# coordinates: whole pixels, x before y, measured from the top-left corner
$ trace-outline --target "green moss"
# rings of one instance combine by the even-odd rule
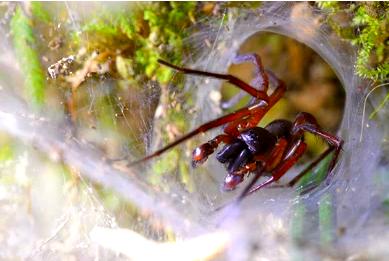
[[[384,51],[386,43],[384,42],[389,35],[389,10],[388,6],[384,6],[385,13],[381,15],[370,14],[372,13],[368,6],[359,6],[356,11],[355,16],[352,21],[352,25],[357,26],[362,28],[358,36],[352,40],[352,44],[360,46],[356,67],[357,73],[363,77],[381,81],[387,79],[389,75],[389,58],[385,56]],[[374,65],[370,65],[370,60],[374,58]]]
[[[104,50],[109,49],[113,53],[118,50],[122,53],[116,63],[116,69],[123,79],[135,84],[132,88],[143,85],[145,78],[158,81],[162,88],[166,88],[174,72],[169,68],[159,65],[157,60],[162,57],[166,57],[171,63],[180,64],[184,53],[183,38],[187,36],[185,28],[191,25],[196,4],[195,2],[175,3],[163,2],[156,2],[131,6],[131,10],[120,10],[105,12],[86,22],[82,27],[83,35],[74,35],[78,40],[80,46],[88,46],[93,49]],[[160,175],[164,173],[174,172],[175,168],[180,168],[177,164],[184,153],[178,153],[181,149],[175,149],[163,156],[153,168],[156,175]],[[188,128],[184,110],[172,108],[167,111],[167,117],[155,127],[166,131],[166,124],[175,125],[183,134]],[[166,133],[161,133],[165,144],[169,141]],[[169,96],[164,107],[169,107],[172,98]],[[93,39],[82,36],[85,34],[94,35]],[[182,181],[186,183],[187,177],[182,177]],[[94,44],[89,44],[95,40]]]
[[[119,50],[128,53],[128,57],[134,58],[133,61],[136,75],[144,74],[150,79],[156,76],[158,81],[166,83],[172,74],[169,69],[161,66],[157,63],[157,59],[163,56],[169,57],[169,61],[175,63],[181,63],[183,51],[184,53],[182,39],[187,36],[185,28],[191,25],[190,17],[192,17],[196,6],[195,2],[176,3],[158,2],[140,5],[132,6],[130,10],[118,10],[102,12],[99,16],[95,17],[86,22],[82,27],[82,34],[73,34],[74,40],[82,46],[87,46],[92,49],[100,49],[98,50],[110,49],[113,51]],[[82,35],[88,35],[85,39]]]
[[[364,78],[376,81],[384,81],[388,79],[389,75],[389,53],[387,49],[389,33],[389,3],[385,2],[365,2],[347,3],[332,1],[326,1],[324,2],[317,2],[318,6],[328,12],[327,20],[332,28],[343,38],[349,41],[358,48],[358,54],[355,68],[358,75]],[[341,17],[342,22],[338,22]]]
[[[31,105],[36,108],[40,108],[44,104],[45,90],[45,77],[41,66],[38,52],[35,48],[36,42],[30,18],[25,15],[21,7],[17,5],[15,13],[10,23],[13,42],[14,47],[20,66],[25,78],[25,82],[24,85],[26,98]]]
[[[252,9],[259,8],[261,6],[262,2],[258,1],[231,1],[233,2],[228,2],[226,3],[226,7],[232,7],[244,9]]]
[[[41,2],[31,2],[30,4],[31,8],[31,12],[33,16],[33,17],[42,22],[47,23],[51,22],[51,20],[50,16],[48,12],[43,6]]]
[[[153,165],[153,169],[154,173],[158,174],[162,174],[167,173],[174,171],[177,165],[177,163],[180,157],[179,153],[177,149],[172,149],[164,155],[164,159],[160,160],[159,160]]]
[[[337,1],[319,1],[321,2],[317,2],[317,4],[320,8],[328,10],[333,12],[335,11],[339,11],[340,8],[339,5]]]

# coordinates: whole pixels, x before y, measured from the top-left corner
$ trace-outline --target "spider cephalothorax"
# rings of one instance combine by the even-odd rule
[[[212,153],[218,148],[219,144],[224,143],[224,147],[217,153],[216,159],[226,165],[227,173],[224,183],[224,190],[232,190],[245,179],[245,175],[251,173],[255,174],[253,179],[246,187],[239,198],[240,199],[257,190],[280,179],[298,160],[304,153],[307,147],[303,138],[304,132],[309,132],[322,138],[329,144],[329,148],[303,172],[290,181],[288,185],[293,185],[310,169],[331,152],[335,151],[334,155],[328,169],[328,175],[336,164],[343,141],[336,136],[322,130],[313,115],[305,112],[299,113],[293,122],[281,119],[273,121],[264,128],[256,127],[263,117],[278,101],[283,96],[287,86],[270,71],[264,69],[260,57],[255,54],[236,56],[234,63],[238,63],[250,61],[256,65],[256,77],[255,82],[260,84],[258,89],[229,74],[221,74],[179,67],[160,60],[160,63],[187,74],[193,74],[226,80],[252,96],[248,106],[204,124],[174,142],[146,157],[131,164],[137,164],[158,156],[169,149],[198,134],[223,125],[223,133],[196,148],[192,155],[192,166],[196,167],[205,162]],[[268,180],[258,185],[254,185],[261,176],[268,176]],[[276,88],[270,95],[267,94],[269,83]]]
[[[224,185],[224,190],[233,190],[240,183],[244,180],[245,168],[251,164],[256,164],[260,155],[264,155],[270,152],[277,142],[277,133],[273,133],[271,128],[272,124],[269,124],[266,128],[254,127],[241,132],[238,137],[229,144],[227,144],[217,153],[216,157],[219,162],[226,164],[228,173],[225,178]],[[292,122],[284,120],[287,124]]]

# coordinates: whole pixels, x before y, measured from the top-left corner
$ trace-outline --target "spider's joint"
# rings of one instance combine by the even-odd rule
[[[263,108],[269,105],[268,104],[266,101],[262,100],[260,101],[252,106],[251,106],[247,109],[252,110],[254,110],[258,108]]]

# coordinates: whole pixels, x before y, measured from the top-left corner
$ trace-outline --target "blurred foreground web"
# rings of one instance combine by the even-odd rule
[[[73,136],[65,116],[51,107],[34,113],[18,93],[23,77],[7,42],[1,42],[0,71],[1,75],[0,106],[0,127],[6,140],[12,140],[14,154],[1,164],[0,209],[3,220],[1,224],[0,257],[7,258],[65,259],[70,257],[111,259],[118,256],[106,249],[113,249],[129,257],[140,259],[130,248],[132,241],[160,249],[175,247],[182,250],[189,246],[196,251],[196,236],[203,235],[204,242],[215,242],[214,248],[200,251],[207,258],[218,252],[222,252],[223,260],[256,260],[278,256],[280,261],[304,256],[308,258],[327,257],[341,258],[358,254],[381,258],[388,255],[387,249],[375,242],[380,239],[387,243],[387,192],[389,187],[387,162],[381,161],[383,141],[387,140],[388,127],[382,115],[387,115],[387,108],[382,108],[376,121],[361,118],[371,113],[379,98],[371,94],[364,112],[363,101],[371,86],[354,75],[355,54],[352,48],[337,38],[319,18],[324,15],[305,3],[264,3],[259,9],[234,9],[226,18],[224,23],[209,23],[209,28],[193,35],[187,40],[195,45],[190,66],[223,73],[245,39],[260,31],[268,31],[294,38],[315,50],[336,72],[346,91],[346,105],[339,134],[346,141],[341,161],[336,170],[336,177],[328,188],[324,184],[308,195],[300,197],[294,189],[272,189],[262,191],[245,200],[240,208],[228,208],[224,211],[214,212],[214,208],[235,196],[220,193],[217,173],[224,172],[222,167],[211,162],[204,167],[190,173],[195,184],[191,192],[173,178],[157,179],[157,185],[145,180],[156,170],[148,165],[138,169],[115,169],[101,149],[105,143],[122,142],[114,115],[107,109],[104,115],[109,115],[101,125],[90,128],[82,124],[79,130],[81,139]],[[125,233],[117,228],[116,217],[106,211],[92,184],[109,189],[114,195],[130,202],[134,209],[156,224],[137,230],[148,239],[161,241],[155,227],[162,227],[163,234],[173,234],[171,238],[188,239],[182,245],[159,245],[131,232]],[[219,82],[188,77],[184,89],[195,97],[193,106],[199,113],[188,115],[192,126],[208,121],[220,113],[216,99]],[[120,99],[98,103],[99,93],[113,88],[111,82],[97,81],[88,88],[88,104],[79,111],[89,112],[97,104],[103,107],[110,103],[122,108]],[[145,147],[150,147],[151,124],[139,115],[144,123],[145,136],[137,137],[138,145],[146,140]],[[69,167],[82,181],[79,187],[66,187],[69,183],[64,165]],[[140,97],[139,105],[149,105],[150,100]],[[205,48],[204,38],[211,39],[210,48]],[[132,158],[140,153],[134,149],[128,153]],[[103,128],[112,119],[112,129]],[[140,219],[130,228],[135,230],[137,224],[142,224]],[[360,141],[360,131],[363,126],[364,134]],[[206,92],[200,88],[207,82]],[[137,132],[131,125],[128,132]],[[106,235],[113,242],[104,241]],[[98,227],[111,228],[115,230],[105,230]],[[73,20],[76,30],[78,21]],[[115,245],[115,239],[122,244]],[[128,244],[130,250],[124,250]],[[69,12],[76,12],[69,7]]]

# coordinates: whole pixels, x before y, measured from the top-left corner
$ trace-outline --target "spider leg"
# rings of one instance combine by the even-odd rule
[[[183,142],[198,134],[203,133],[211,129],[218,127],[227,123],[241,119],[241,118],[249,116],[256,112],[260,108],[266,109],[262,103],[251,106],[242,108],[234,112],[210,121],[200,126],[182,137],[150,155],[147,156],[139,160],[132,162],[127,166],[133,166],[146,161],[150,159],[154,158],[160,155],[166,151]],[[235,137],[238,135],[230,135]]]
[[[239,120],[232,121],[224,127],[224,131],[226,134],[238,136],[239,134],[239,129],[245,129],[257,126],[260,121],[263,117],[282,97],[286,90],[286,86],[284,82],[276,77],[271,71],[267,71],[270,81],[276,85],[276,88],[270,96],[268,100],[267,105],[263,106],[259,106],[261,103],[261,101],[258,101],[248,107],[252,108],[252,113],[246,117],[238,119]]]
[[[287,158],[282,161],[272,170],[271,174],[272,174],[270,178],[264,182],[260,184],[255,187],[249,189],[247,193],[242,196],[246,196],[249,195],[266,186],[280,179],[298,160],[303,154],[305,152],[307,145],[302,140],[298,140],[289,150],[287,154],[290,154]]]
[[[331,134],[322,130],[314,117],[310,114],[305,112],[300,112],[296,117],[292,131],[292,135],[303,135],[303,132],[309,132],[322,138],[329,144],[330,148],[332,147],[335,151],[334,155],[332,159],[328,168],[327,175],[328,179],[332,177],[330,173],[333,169],[338,159],[339,154],[342,148],[343,140],[334,135]]]
[[[222,102],[221,107],[224,109],[228,109],[234,106],[244,97],[245,94],[241,89],[238,93],[229,100],[224,102]],[[271,71],[267,69],[265,70],[266,74],[265,75],[267,76],[272,86],[276,86],[278,87],[281,85],[279,80],[277,76]],[[263,81],[262,78],[264,78],[260,75],[257,75],[257,76],[250,85],[255,86],[259,86],[260,89]],[[253,97],[252,97],[246,106],[250,106],[254,104],[259,100]]]
[[[158,62],[164,65],[186,74],[190,74],[202,76],[211,77],[219,79],[226,80],[240,89],[244,90],[252,96],[258,99],[262,100],[266,102],[268,101],[268,96],[265,91],[259,90],[256,89],[238,78],[232,75],[228,74],[222,74],[192,69],[176,66],[160,59],[158,59]]]
[[[300,181],[302,177],[303,177],[311,170],[321,161],[335,149],[335,147],[330,147],[322,153],[317,159],[308,166],[300,173],[289,182],[288,183],[287,185],[290,187],[294,186],[294,185]]]
[[[255,74],[256,76],[254,80],[255,84],[258,86],[259,90],[261,90],[267,92],[268,87],[269,83],[269,79],[266,73],[262,62],[260,56],[254,53],[239,55],[238,55],[233,59],[232,63],[237,64],[247,62],[252,62],[255,66]]]
[[[287,184],[275,185],[270,188],[279,188],[292,187],[296,184],[311,170],[316,166],[327,156],[332,152],[334,151],[335,147],[330,147],[322,153],[317,159],[308,166],[301,172],[290,181]],[[310,191],[315,188],[318,184],[308,184],[308,186],[304,188],[304,190],[300,192],[300,194],[304,194]]]
[[[251,82],[251,86],[256,87],[260,90],[267,92],[269,83],[269,78],[265,71],[264,67],[261,60],[260,56],[254,53],[250,54],[238,55],[233,59],[232,63],[237,64],[247,62],[252,62],[255,66],[255,73],[254,71],[255,76],[254,80]],[[244,96],[244,93],[241,89],[235,96],[228,101],[222,103],[221,106],[224,110],[230,108],[238,103]],[[249,102],[248,105],[252,105],[257,100],[253,97]]]

